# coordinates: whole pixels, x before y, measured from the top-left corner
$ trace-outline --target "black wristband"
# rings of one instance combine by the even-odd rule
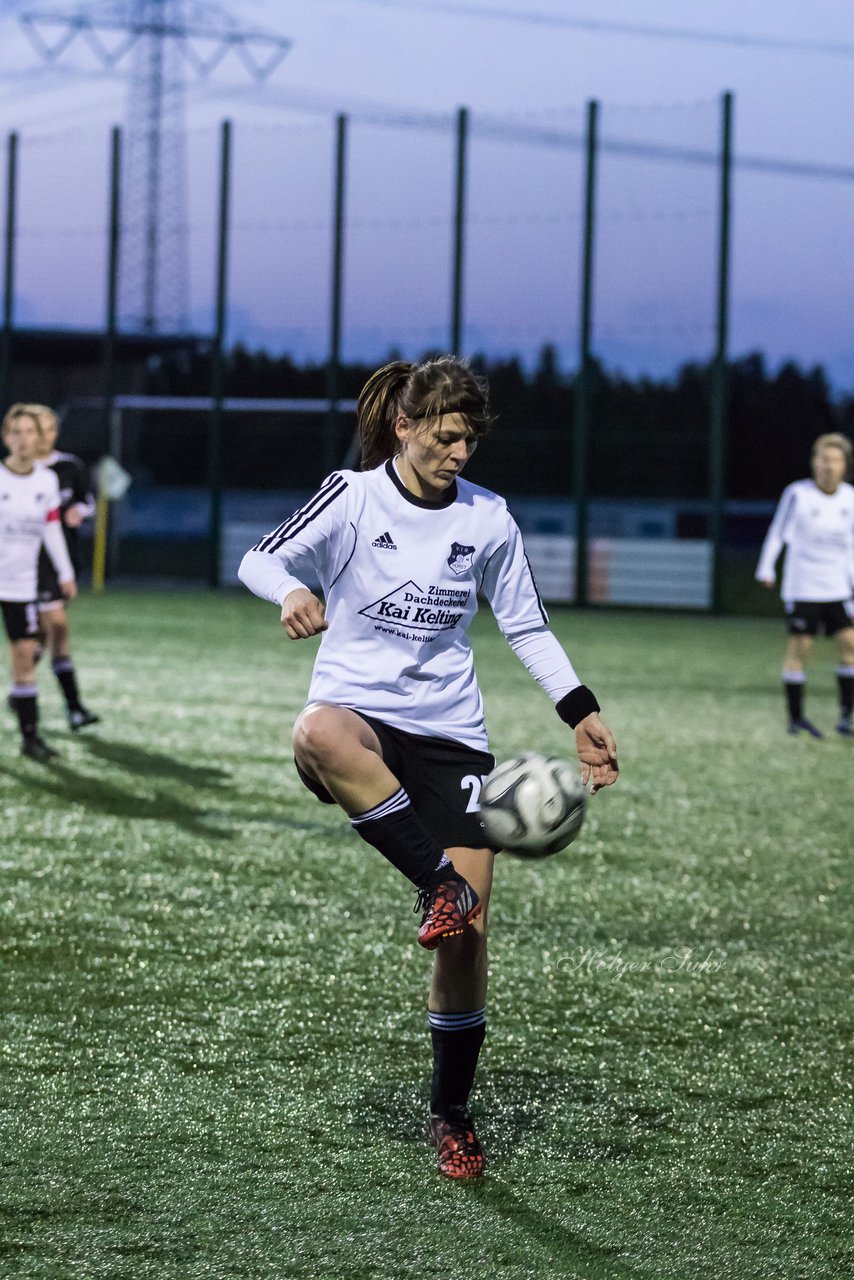
[[[584,685],[580,685],[564,696],[555,706],[560,719],[574,728],[591,713],[600,711],[600,706],[591,690]]]

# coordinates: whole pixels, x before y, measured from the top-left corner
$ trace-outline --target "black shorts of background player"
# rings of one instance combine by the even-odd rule
[[[489,421],[486,384],[461,361],[448,357],[415,365],[397,361],[375,372],[361,392],[357,418],[362,447],[362,471],[333,473],[308,503],[245,555],[239,577],[257,594],[280,606],[282,624],[291,640],[322,635],[307,704],[294,726],[293,745],[300,776],[319,799],[340,805],[358,833],[419,889],[423,914],[418,941],[435,955],[427,1010],[434,1055],[429,1124],[440,1173],[457,1179],[480,1175],[485,1161],[467,1106],[485,1033],[487,911],[495,860],[480,823],[477,801],[482,778],[492,767],[467,631],[477,609],[478,591],[488,601],[511,646],[555,703],[560,716],[574,731],[584,779],[598,789],[617,781],[616,747],[591,691],[582,685],[549,626],[517,527],[500,497],[460,477]],[[325,604],[303,583],[320,581]],[[367,908],[374,928],[384,926]]]
[[[790,734],[805,733],[816,739],[824,735],[804,713],[806,669],[816,635],[822,633],[835,639],[838,651],[837,681],[839,701],[838,734],[848,737],[854,736],[854,618],[850,599],[854,590],[854,487],[844,480],[852,459],[852,443],[840,433],[826,433],[814,442],[811,461],[812,479],[796,481],[785,489],[765,540],[755,576],[769,589],[775,586],[775,564],[782,548],[786,549],[782,589],[788,632],[782,674]]]
[[[81,700],[74,662],[72,657],[66,599],[61,590],[55,568],[42,547],[38,568],[38,602],[41,629],[45,646],[50,652],[53,673],[64,697],[69,725],[75,731],[98,722],[100,718],[86,707]],[[58,419],[53,409],[39,404],[27,404],[27,409],[35,415],[39,423],[41,435],[38,459],[56,473],[60,487],[62,523],[72,561],[79,573],[78,555],[79,529],[83,521],[94,514],[95,505],[85,464],[77,456],[57,451]]]

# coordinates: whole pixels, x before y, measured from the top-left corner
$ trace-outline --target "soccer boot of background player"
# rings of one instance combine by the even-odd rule
[[[478,895],[463,877],[450,866],[447,865],[436,872],[435,883],[420,890],[414,909],[423,911],[418,937],[419,944],[429,950],[435,949],[443,939],[458,935],[481,914],[481,910]]]
[[[453,1107],[444,1115],[430,1115],[428,1122],[428,1136],[437,1153],[437,1168],[439,1173],[452,1179],[466,1179],[482,1176],[485,1168],[485,1158],[482,1146],[476,1136],[471,1116],[464,1107]]]
[[[836,732],[844,736],[854,736],[854,725],[852,725],[852,717],[850,713],[841,713],[840,718],[836,726]]]
[[[821,739],[825,736],[812,722],[805,718],[791,719],[788,725],[788,733],[791,735],[796,735],[802,732],[806,732],[810,736],[816,739]]]
[[[21,748],[21,754],[40,763],[46,763],[58,757],[58,753],[53,749],[37,734],[29,734],[22,739]]]
[[[83,706],[80,705],[74,708],[70,708],[67,713],[69,725],[72,731],[76,732],[83,728],[100,722],[100,717]]]

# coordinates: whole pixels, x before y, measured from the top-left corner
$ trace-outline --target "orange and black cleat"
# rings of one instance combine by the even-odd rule
[[[439,1173],[449,1178],[465,1179],[483,1176],[485,1166],[485,1156],[482,1147],[475,1134],[471,1116],[464,1107],[453,1107],[444,1115],[429,1115],[429,1138],[437,1152],[437,1168]]]
[[[435,949],[442,940],[459,934],[481,914],[481,908],[478,895],[463,877],[451,868],[442,870],[442,877],[434,885],[421,889],[414,910],[423,910],[422,919],[418,934],[418,943],[429,950]]]

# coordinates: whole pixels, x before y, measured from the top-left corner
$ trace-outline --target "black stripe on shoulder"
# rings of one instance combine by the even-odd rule
[[[302,513],[306,512],[326,494],[333,482],[341,478],[337,474],[333,474],[324,481],[317,493],[310,498],[308,502],[289,516],[275,529],[261,539],[254,549],[265,551],[273,540],[287,530],[290,525],[300,517]]]
[[[337,473],[329,477],[314,496],[272,532],[261,539],[254,549],[271,553],[276,551],[284,542],[295,536],[311,523],[333,502],[348,489],[347,482]]]

